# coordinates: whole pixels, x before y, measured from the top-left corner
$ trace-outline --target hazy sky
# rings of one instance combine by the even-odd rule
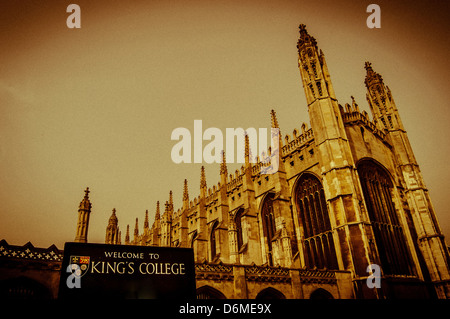
[[[184,178],[188,179],[191,199],[199,194],[200,164],[174,164],[169,153],[176,143],[169,138],[176,127],[185,127],[193,131],[194,120],[202,119],[204,128],[270,127],[270,109],[275,108],[283,137],[309,120],[297,62],[298,25],[303,22],[325,54],[333,83],[340,104],[351,102],[350,95],[354,96],[361,109],[369,110],[366,100],[364,61],[369,61],[391,89],[431,196],[444,234],[450,237],[450,219],[447,209],[450,175],[447,161],[450,157],[450,106],[448,101],[450,60],[448,34],[449,1],[232,1],[1,1],[0,9],[0,238],[18,246],[30,241],[36,246],[47,247],[55,243],[61,250],[65,241],[72,241],[75,236],[78,206],[88,185],[93,206],[88,238],[90,242],[104,242],[106,225],[112,209],[116,208],[123,240],[127,223],[133,230],[135,218],[139,217],[141,231],[145,209],[149,210],[152,224],[157,199],[164,203],[172,189],[176,208],[180,208]],[[381,6],[381,29],[368,29],[366,7],[374,2]],[[68,29],[66,8],[71,2],[81,6],[81,29]],[[219,164],[205,164],[208,188],[219,181]],[[229,171],[236,169],[237,164],[229,166]]]

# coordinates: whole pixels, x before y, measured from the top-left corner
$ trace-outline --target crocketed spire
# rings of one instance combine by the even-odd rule
[[[201,168],[201,170],[200,185],[200,189],[201,189],[205,188],[205,190],[207,186],[206,182],[205,169],[203,165]]]
[[[274,128],[279,128],[279,126],[278,121],[276,115],[276,113],[272,108],[271,113],[271,127]]]
[[[220,175],[225,175],[225,176],[227,175],[227,171],[226,158],[225,152],[226,151],[222,150],[222,161],[220,165]]]
[[[89,199],[89,195],[90,191],[88,186],[85,191],[84,190],[85,194],[84,197],[80,203],[79,207],[79,211],[80,210],[90,211],[92,207],[91,203]]]
[[[183,201],[187,201],[189,200],[188,185],[187,179],[184,180],[183,196]]]

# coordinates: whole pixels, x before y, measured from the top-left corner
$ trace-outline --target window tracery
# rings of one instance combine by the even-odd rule
[[[369,216],[372,226],[382,267],[385,274],[402,275],[413,275],[412,264],[401,224],[394,205],[392,192],[393,190],[393,184],[389,176],[383,168],[371,161],[366,160],[358,165],[358,171]]]
[[[304,174],[300,179],[296,191],[296,202],[300,224],[303,228],[303,246],[305,254],[305,263],[307,268],[311,268],[315,267],[319,268],[338,269],[337,260],[329,216],[322,184],[316,177],[310,174]]]
[[[265,199],[262,208],[261,214],[263,229],[263,233],[266,238],[268,249],[268,261],[270,266],[273,266],[272,241],[276,231],[275,224],[275,220],[273,206],[273,202],[274,194],[268,194]]]

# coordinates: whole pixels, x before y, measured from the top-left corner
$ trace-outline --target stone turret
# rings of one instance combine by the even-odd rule
[[[78,211],[78,219],[76,233],[75,242],[87,243],[87,237],[88,233],[89,221],[92,205],[89,199],[89,187],[87,187],[85,191],[84,197],[80,203]]]

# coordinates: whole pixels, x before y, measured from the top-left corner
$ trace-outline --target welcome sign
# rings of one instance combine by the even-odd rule
[[[74,243],[65,243],[64,254],[60,277],[59,298],[69,299],[74,298],[104,298],[137,299],[195,299],[196,295],[195,288],[195,270],[193,250],[186,248],[178,248],[98,244]]]

